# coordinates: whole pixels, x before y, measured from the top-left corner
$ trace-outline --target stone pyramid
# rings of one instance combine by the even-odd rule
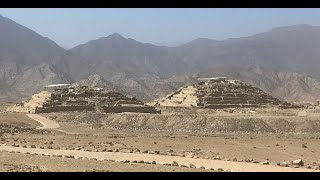
[[[216,79],[212,78],[208,80],[201,80],[199,83],[184,87],[176,91],[161,99],[156,100],[151,103],[147,103],[150,105],[157,106],[182,107],[189,107],[218,108],[223,108],[246,107],[264,107],[275,106],[284,108],[295,107],[295,106],[289,103],[285,102],[273,97],[262,90],[258,88],[237,80]]]
[[[33,95],[31,99],[26,102],[20,103],[12,107],[8,108],[9,111],[17,112],[34,113],[45,113],[67,111],[93,111],[101,113],[114,113],[129,112],[152,113],[158,113],[160,112],[154,108],[156,107],[146,106],[143,102],[139,100],[134,97],[130,97],[126,96],[119,92],[111,90],[105,90],[102,88],[91,88],[87,86],[72,86],[68,88],[61,88],[52,90],[44,91],[38,94]]]

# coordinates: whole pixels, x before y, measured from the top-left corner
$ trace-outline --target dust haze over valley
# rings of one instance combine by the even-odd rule
[[[320,26],[304,24],[276,27],[250,36],[217,40],[206,38],[198,38],[176,46],[165,46],[160,43],[147,43],[116,33],[80,44],[70,49],[64,49],[52,40],[6,17],[0,16],[0,171],[94,171],[113,172],[153,171],[168,172],[179,171],[194,172],[239,171],[243,172],[252,171],[319,171],[320,109]],[[70,84],[67,88],[45,90],[44,86],[63,83]],[[198,78],[216,78],[199,81]]]

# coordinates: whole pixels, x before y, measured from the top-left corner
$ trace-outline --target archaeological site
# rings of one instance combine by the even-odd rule
[[[207,172],[210,176],[227,172],[320,172],[320,10],[316,8],[303,9],[298,8],[248,9],[222,8],[218,10],[209,8],[193,9],[165,9],[98,8],[88,9],[48,8],[44,9],[0,8],[0,172],[103,172],[108,175],[112,172]],[[27,27],[35,27],[41,34]],[[23,24],[12,21],[11,17]],[[275,23],[284,26],[274,27]],[[259,29],[264,31],[254,32]]]

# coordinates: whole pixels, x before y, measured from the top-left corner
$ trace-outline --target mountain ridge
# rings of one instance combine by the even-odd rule
[[[20,98],[33,94],[49,83],[76,82],[87,78],[91,75],[97,74],[115,86],[129,94],[146,101],[161,97],[186,84],[195,82],[196,75],[210,75],[217,74],[221,65],[230,66],[219,73],[233,77],[240,74],[242,79],[269,90],[270,93],[295,101],[318,99],[318,81],[320,64],[318,60],[320,56],[320,30],[318,26],[298,25],[291,27],[281,27],[246,37],[228,39],[219,41],[206,38],[198,38],[177,47],[156,46],[150,43],[143,43],[130,38],[126,38],[118,33],[113,33],[106,37],[102,37],[77,46],[69,50],[63,49],[53,41],[7,18],[0,17],[0,70],[0,99],[9,96]],[[236,64],[243,68],[230,68]],[[260,77],[254,79],[250,76]],[[285,86],[291,87],[291,91]],[[246,67],[253,64],[251,68]]]

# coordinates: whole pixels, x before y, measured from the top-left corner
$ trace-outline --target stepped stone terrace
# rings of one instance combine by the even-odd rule
[[[155,107],[147,106],[143,102],[139,100],[134,97],[129,97],[122,94],[118,92],[109,90],[105,90],[102,88],[90,88],[87,86],[71,86],[67,87],[56,87],[52,89],[47,89],[37,94],[33,95],[31,99],[25,102],[20,103],[8,108],[8,111],[18,112],[33,113],[44,113],[66,111],[93,111],[101,113],[115,113],[128,112],[151,113],[160,113],[160,111],[156,110]]]
[[[148,104],[155,106],[183,107],[193,107],[210,108],[214,109],[223,108],[248,107],[267,107],[274,106],[282,108],[296,108],[301,106],[291,104],[287,102],[285,102],[273,97],[262,90],[260,88],[254,87],[244,82],[237,80],[229,80],[225,77],[220,77],[216,78],[199,78],[199,83],[181,88],[175,92],[174,92],[163,98]]]

